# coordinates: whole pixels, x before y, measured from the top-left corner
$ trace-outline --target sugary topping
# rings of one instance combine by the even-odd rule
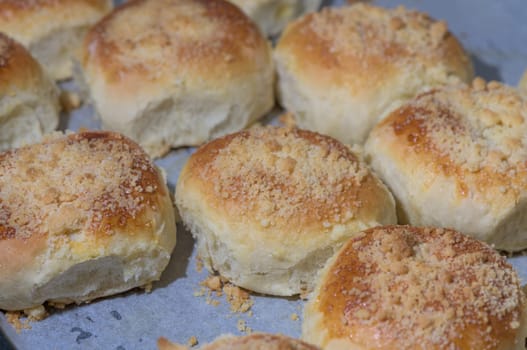
[[[368,169],[347,147],[332,138],[311,132],[297,129],[268,127],[253,129],[228,136],[210,143],[199,150],[193,157],[193,166],[198,166],[199,177],[212,189],[212,194],[233,216],[241,216],[249,213],[259,221],[263,227],[271,226],[279,222],[287,222],[294,219],[302,221],[308,218],[321,222],[326,226],[336,223],[345,222],[355,215],[369,197],[363,193],[359,198],[360,191],[364,191],[373,196],[380,192],[378,185],[373,181]]]
[[[1,68],[7,65],[9,61],[11,54],[12,49],[13,41],[4,34],[0,32],[0,68]]]
[[[312,345],[303,342],[299,340],[294,339],[279,335],[263,334],[253,334],[253,335],[242,337],[234,337],[218,340],[211,344],[204,346],[201,350],[228,350],[232,349],[239,350],[317,350],[318,348]]]
[[[103,69],[109,72],[109,78],[117,81],[128,74],[136,73],[143,79],[158,79],[166,72],[173,74],[178,71],[181,79],[185,70],[191,70],[195,73],[212,74],[217,70],[219,74],[225,74],[226,69],[230,70],[249,64],[252,68],[254,63],[269,58],[262,54],[262,50],[267,50],[267,44],[254,24],[235,6],[225,1],[195,0],[144,0],[126,3],[92,29],[85,42],[85,64],[94,59],[107,60],[111,57]]]
[[[392,113],[384,122],[381,127],[391,131],[403,146],[415,154],[422,154],[425,162],[447,176],[454,175],[460,182],[459,186],[463,195],[491,187],[496,190],[489,192],[493,197],[496,193],[504,193],[510,191],[515,195],[525,190],[527,183],[526,163],[527,155],[527,101],[514,89],[495,82],[486,83],[477,78],[471,86],[445,87],[420,96]],[[472,189],[469,180],[474,178]]]
[[[71,0],[0,0],[0,18],[8,18],[14,15],[14,11],[24,11],[28,12],[41,10],[47,7],[47,8],[67,5],[73,1]],[[78,0],[74,2],[84,3],[88,6],[99,7],[105,6],[106,0]]]
[[[117,134],[106,132],[80,132],[82,133],[54,137],[42,143],[14,150],[0,154],[0,235],[0,239],[18,238],[22,239],[38,234],[50,234],[59,235],[79,231],[112,234],[112,227],[123,227],[134,222],[141,213],[148,208],[155,208],[157,201],[155,196],[166,195],[164,187],[160,180],[156,170],[146,154],[134,143]]]
[[[23,10],[32,9],[40,9],[44,7],[57,4],[61,2],[61,0],[0,0],[0,9],[5,7],[6,11],[0,11],[2,14],[1,16],[9,17],[12,13],[7,9],[25,9]]]
[[[109,11],[111,2],[107,0],[0,0],[0,28],[14,37],[18,39],[19,35],[15,30],[21,30],[25,32],[29,29],[37,29],[33,24],[38,23],[47,30],[49,26],[55,26],[60,24],[64,26],[80,20],[83,24],[94,23],[93,12]],[[60,12],[64,12],[69,15],[64,17],[57,21],[53,21],[53,16]],[[76,12],[82,9],[84,12]],[[102,16],[99,12],[98,17]],[[31,28],[25,28],[26,25]]]
[[[510,342],[514,340],[520,324],[525,301],[516,273],[503,257],[486,245],[452,230],[429,228],[414,228],[406,226],[392,226],[369,230],[346,245],[327,273],[319,300],[320,309],[324,314],[324,320],[333,333],[361,341],[361,330],[378,336],[368,346],[379,348],[474,349],[496,349],[501,341]]]
[[[317,350],[319,348],[296,339],[293,339],[285,336],[259,333],[241,337],[233,337],[229,336],[218,339],[212,343],[204,345],[200,350]],[[188,348],[184,346],[172,343],[163,337],[158,340],[158,346],[160,350],[188,350]]]
[[[309,28],[320,40],[328,43],[330,52],[335,55],[382,56],[389,60],[396,60],[410,56],[416,56],[425,57],[437,54],[436,50],[440,50],[450,35],[445,22],[432,20],[428,15],[420,12],[407,10],[402,6],[392,10],[365,4],[358,4],[340,8],[326,7],[318,13],[311,15]]]

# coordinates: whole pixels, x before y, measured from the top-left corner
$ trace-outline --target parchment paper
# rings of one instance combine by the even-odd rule
[[[241,334],[237,326],[238,320],[244,320],[247,326],[256,331],[280,333],[298,337],[300,333],[301,320],[292,320],[291,314],[301,315],[304,301],[294,298],[281,298],[253,296],[254,302],[252,315],[231,313],[227,302],[222,298],[214,298],[221,301],[219,306],[207,305],[205,297],[193,296],[200,288],[199,283],[207,277],[206,270],[199,274],[196,270],[192,237],[182,226],[178,224],[178,242],[171,261],[160,281],[155,283],[151,293],[136,290],[120,295],[103,299],[85,305],[68,307],[54,312],[43,321],[31,323],[31,329],[24,330],[18,335],[6,321],[4,315],[0,313],[0,328],[8,339],[20,349],[154,349],[158,337],[162,336],[185,344],[191,336],[196,336],[200,343],[208,342],[223,333]],[[375,4],[391,7],[402,4],[408,7],[426,11],[436,18],[447,20],[450,28],[460,39],[471,54],[474,61],[477,74],[487,79],[499,80],[511,84],[516,84],[527,65],[527,0],[521,0],[412,0],[400,1],[378,0]],[[156,162],[167,171],[170,186],[173,190],[180,170],[192,149],[181,149]],[[82,126],[95,128],[99,125],[90,106],[84,106],[65,119],[63,125],[75,130]],[[519,272],[523,281],[527,283],[527,257],[516,257],[509,260]],[[326,5],[340,5],[343,1],[327,1]]]

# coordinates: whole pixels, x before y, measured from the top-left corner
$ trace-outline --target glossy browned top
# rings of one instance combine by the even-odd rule
[[[84,44],[83,64],[87,67],[98,67],[109,84],[124,84],[136,78],[146,83],[174,77],[200,80],[196,77],[205,77],[212,81],[228,75],[244,74],[256,71],[266,62],[270,60],[267,43],[251,20],[235,6],[223,0],[133,0],[117,8],[109,15],[92,28],[87,37]]]
[[[132,141],[116,133],[100,131],[91,131],[50,138],[43,143],[17,149],[0,154],[0,227],[0,240],[19,239],[26,239],[36,235],[51,235],[58,236],[81,231],[88,234],[103,235],[111,235],[115,230],[124,231],[134,235],[137,227],[149,227],[150,223],[145,221],[144,213],[157,208],[167,195],[165,184],[147,155]]]
[[[455,75],[466,81],[472,77],[472,69],[470,61],[459,42],[448,30],[444,22],[434,20],[424,13],[408,10],[403,7],[388,9],[367,4],[360,3],[352,6],[336,7],[327,7],[318,12],[309,14],[294,22],[287,27],[279,41],[276,51],[293,71],[301,72],[302,78],[318,85],[323,89],[329,86],[344,86],[358,93],[367,86],[367,91],[382,88],[384,82],[395,74],[404,74],[408,71],[418,75],[422,67],[432,67],[443,75],[440,79],[444,80],[447,75]]]
[[[201,350],[284,350],[316,350],[320,348],[306,343],[302,341],[281,335],[258,333],[246,336],[238,337],[228,337],[220,338],[209,344],[207,344],[199,348]],[[158,339],[158,346],[159,350],[184,350],[189,349],[184,346],[172,344],[164,338]]]
[[[16,92],[17,89],[32,88],[37,85],[42,78],[42,70],[40,66],[25,48],[20,44],[1,32],[0,35],[0,93],[7,94]]]
[[[367,167],[349,148],[332,138],[305,130],[285,128],[265,127],[239,132],[213,141],[201,147],[190,158],[179,181],[192,188],[215,214],[230,218],[235,222],[259,223],[261,228],[279,228],[291,233],[296,232],[301,236],[308,236],[311,228],[318,233],[328,230],[334,225],[345,224],[354,220],[375,221],[391,199],[387,191],[371,173]]]
[[[370,229],[348,242],[324,274],[319,293],[316,297],[316,308],[323,316],[322,324],[328,331],[328,337],[348,339],[369,349],[511,349],[518,333],[525,302],[517,274],[505,259],[487,245],[452,230],[431,228],[415,228],[407,226],[390,226]]]
[[[393,112],[371,132],[370,138],[380,142],[397,164],[408,169],[416,168],[428,169],[429,178],[420,179],[426,183],[432,181],[435,173],[454,181],[457,187],[457,194],[459,198],[469,197],[499,206],[506,202],[516,201],[527,190],[527,145],[524,140],[527,132],[527,101],[515,89],[493,82],[487,84],[477,78],[471,86],[460,86],[444,87],[419,96]]]

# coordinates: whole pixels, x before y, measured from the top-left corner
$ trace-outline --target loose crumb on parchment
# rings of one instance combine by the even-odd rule
[[[200,290],[194,292],[194,296],[198,297],[205,296],[207,304],[217,306],[221,303],[217,298],[225,296],[225,300],[229,303],[231,312],[236,313],[253,313],[249,311],[255,302],[247,291],[231,283],[226,279],[217,275],[210,275],[205,280],[200,283]]]
[[[193,347],[199,344],[198,340],[196,336],[192,336],[188,339],[187,344],[187,346]]]
[[[252,328],[248,327],[245,320],[241,319],[240,318],[237,322],[237,327],[239,331],[243,333],[250,334],[252,333]]]
[[[148,283],[144,285],[139,287],[139,288],[143,289],[146,294],[151,293],[153,287],[151,282],[149,283]]]
[[[70,112],[75,109],[79,108],[82,103],[81,97],[77,93],[69,91],[64,90],[62,91],[61,92],[60,97],[59,97],[62,108],[65,112]]]
[[[200,256],[197,256],[196,259],[196,271],[199,273],[201,273],[203,269],[204,265],[202,260]]]
[[[31,329],[31,325],[29,323],[29,318],[25,317],[22,312],[14,311],[9,311],[4,314],[8,323],[12,325],[18,334],[19,333],[24,329]]]

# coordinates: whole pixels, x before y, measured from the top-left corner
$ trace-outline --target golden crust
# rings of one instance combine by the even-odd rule
[[[80,230],[101,238],[112,234],[112,230],[117,227],[133,234],[135,228],[149,225],[143,219],[144,213],[149,210],[155,210],[167,194],[166,187],[161,177],[148,157],[138,145],[118,134],[109,132],[89,131],[48,139],[43,143],[17,149],[0,154],[0,241],[11,240],[24,240],[34,236],[45,235],[66,235],[74,231]]]
[[[4,8],[10,12],[3,15],[8,18],[18,11],[22,12],[35,11],[39,11],[46,8],[53,8],[63,6],[70,4],[82,4],[86,6],[90,6],[94,8],[102,9],[106,8],[106,1],[96,0],[0,0],[0,5]]]
[[[367,167],[358,154],[333,138],[312,132],[293,128],[259,127],[214,140],[198,149],[189,159],[181,172],[176,189],[176,203],[182,218],[197,239],[197,249],[208,269],[216,271],[237,285],[257,292],[275,295],[294,295],[313,288],[314,276],[327,260],[349,237],[366,228],[396,222],[394,199],[386,188]]]
[[[4,32],[12,36],[26,46],[28,46],[54,31],[65,27],[84,26],[89,25],[95,22],[97,18],[108,12],[112,5],[112,2],[108,0],[0,0],[0,31]]]
[[[406,226],[389,226],[371,229],[350,240],[328,265],[321,277],[317,290],[306,308],[304,330],[304,338],[308,340],[316,338],[315,332],[323,334],[317,344],[331,350],[330,342],[353,345],[358,349],[511,349],[522,348],[524,339],[518,336],[524,324],[525,298],[520,288],[519,279],[516,273],[504,258],[485,244],[452,230],[432,228],[417,228]],[[313,329],[305,326],[317,319],[319,329]]]
[[[44,142],[0,153],[0,247],[0,309],[19,310],[39,306],[47,300],[62,303],[81,302],[123,291],[156,280],[168,262],[176,240],[173,208],[164,179],[143,150],[135,143],[119,134],[102,131],[87,131],[67,135],[57,134],[49,136]]]
[[[254,226],[263,231],[260,243],[281,241],[280,245],[294,246],[299,239],[320,239],[321,232],[329,232],[334,225],[344,225],[355,220],[367,222],[379,222],[387,202],[391,199],[384,187],[359,158],[345,146],[332,138],[305,130],[284,128],[266,127],[239,132],[213,141],[201,147],[192,155],[182,171],[179,182],[186,192],[196,192],[207,207],[207,212],[223,218],[228,218],[239,225]]]
[[[238,75],[255,73],[268,66],[271,61],[268,44],[256,27],[245,14],[235,6],[223,0],[133,0],[119,7],[93,27],[86,37],[83,54],[83,64],[87,74],[94,79],[95,75],[100,75],[106,84],[114,88],[115,93],[121,87],[123,93],[148,86],[158,86],[162,81],[171,84],[179,80],[189,84],[202,84],[203,78],[209,86],[225,81],[225,75],[235,79]]]
[[[289,350],[293,349],[298,350],[317,350],[318,347],[308,344],[302,341],[285,336],[260,333],[256,333],[247,336],[239,337],[233,337],[229,336],[220,338],[209,344],[207,344],[199,348],[201,350],[226,350],[230,349],[237,350]],[[160,338],[158,341],[158,346],[159,350],[183,350],[187,349],[186,347],[174,344],[172,344],[164,338]]]
[[[387,153],[400,168],[404,168],[406,173],[411,174],[419,168],[428,175],[420,179],[424,187],[431,186],[438,175],[455,182],[456,191],[454,195],[458,201],[468,198],[491,207],[491,213],[497,213],[512,206],[527,195],[527,146],[524,142],[524,136],[527,132],[527,100],[514,89],[495,82],[486,83],[477,78],[471,86],[444,87],[421,95],[392,113],[371,132],[370,140],[380,140],[383,153]]]
[[[13,94],[18,91],[28,89],[33,90],[40,83],[45,80],[43,71],[39,64],[22,45],[0,32],[0,94],[5,95]],[[47,80],[45,83],[50,84]]]
[[[364,95],[381,88],[386,81],[406,70],[421,66],[434,68],[443,76],[438,78],[445,80],[452,75],[466,81],[472,78],[472,66],[470,60],[458,40],[449,32],[445,23],[441,21],[435,21],[425,14],[400,7],[390,10],[366,4],[357,4],[340,8],[324,8],[320,12],[309,14],[290,24],[286,29],[277,46],[276,52],[286,63],[288,68],[300,79],[314,88],[324,92],[330,85],[344,87],[354,94]],[[365,83],[372,88],[364,89]]]

